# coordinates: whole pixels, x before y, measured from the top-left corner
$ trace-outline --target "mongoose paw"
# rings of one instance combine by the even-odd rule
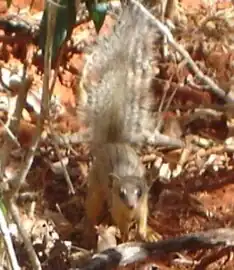
[[[139,237],[140,235],[141,240],[143,240],[147,242],[157,242],[157,241],[162,239],[162,236],[151,228],[152,227],[147,226],[147,230],[145,234],[144,235],[140,234]]]
[[[147,229],[147,233],[146,240],[149,242],[154,242],[158,241],[162,239],[162,237],[158,232],[154,230],[150,227],[148,225]]]

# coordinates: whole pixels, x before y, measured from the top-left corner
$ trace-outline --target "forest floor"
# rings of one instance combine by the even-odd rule
[[[164,120],[164,134],[180,138],[187,142],[193,142],[194,147],[176,150],[170,150],[166,148],[145,147],[141,151],[141,158],[147,168],[154,168],[157,176],[151,189],[149,205],[150,209],[149,226],[164,239],[217,228],[232,228],[234,224],[234,132],[233,128],[234,112],[232,105],[226,105],[224,101],[207,88],[186,65],[186,61],[176,56],[175,60],[163,60],[158,66],[159,71],[155,79],[155,102],[160,103],[163,93],[167,92],[166,102],[175,91],[171,106],[161,113]],[[84,202],[86,194],[86,184],[85,179],[89,171],[92,160],[87,145],[58,146],[45,138],[40,145],[26,181],[20,190],[18,201],[21,221],[36,244],[38,240],[37,250],[44,269],[66,269],[75,268],[77,257],[86,255],[84,229]],[[178,21],[178,27],[173,33],[175,40],[185,48],[199,68],[218,85],[232,96],[234,89],[234,11],[232,2],[204,3],[204,1],[183,0]],[[7,27],[2,21],[11,21],[13,17],[17,21],[25,21],[31,25],[38,25],[43,9],[43,1],[35,1],[31,9],[29,9],[30,0],[15,0],[8,10],[4,1],[0,1],[0,52],[1,80],[13,89],[11,93],[4,91],[4,86],[0,86],[0,136],[2,137],[5,131],[4,124],[15,109],[18,90],[17,83],[13,79],[21,74],[25,60],[37,50],[32,36]],[[44,127],[43,136],[46,137],[49,129],[57,133],[70,134],[78,131],[82,128],[75,113],[77,76],[81,74],[84,62],[84,49],[95,40],[97,35],[92,22],[88,21],[77,26],[72,32],[73,47],[64,52],[52,96],[60,107]],[[12,179],[16,174],[24,154],[28,151],[35,133],[38,108],[40,103],[43,74],[43,59],[39,57],[31,62],[28,68],[33,81],[21,119],[18,137],[19,145],[13,148],[6,169],[5,178]],[[120,269],[154,269],[177,269],[234,269],[234,258],[231,250],[220,256],[216,255],[221,250],[216,248],[204,251],[174,253],[143,265],[128,266]],[[15,247],[20,265],[26,269],[30,269],[28,258],[20,240]],[[76,194],[72,195],[66,182],[61,162],[65,164]],[[108,33],[112,21],[108,16],[99,34]],[[177,54],[169,47],[170,55]],[[46,234],[47,240],[42,242]]]

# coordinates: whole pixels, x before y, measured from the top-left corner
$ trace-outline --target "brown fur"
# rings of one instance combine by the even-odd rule
[[[148,20],[137,7],[131,3],[124,7],[122,14],[111,35],[99,41],[97,46],[85,65],[80,87],[85,92],[83,104],[79,108],[80,116],[92,131],[92,150],[95,160],[88,178],[88,192],[86,202],[86,211],[88,219],[93,225],[99,223],[99,218],[104,210],[106,202],[113,220],[123,234],[123,240],[127,238],[129,227],[133,219],[138,225],[138,231],[142,238],[146,238],[148,210],[148,191],[144,168],[131,143],[143,143],[144,133],[152,124],[150,115],[150,108],[153,97],[151,86],[153,76],[152,65],[154,52],[153,44],[157,34]]]

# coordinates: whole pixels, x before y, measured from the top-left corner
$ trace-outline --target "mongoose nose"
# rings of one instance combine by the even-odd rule
[[[134,203],[129,202],[128,204],[128,208],[131,210],[135,209],[136,207],[136,203],[132,202]]]

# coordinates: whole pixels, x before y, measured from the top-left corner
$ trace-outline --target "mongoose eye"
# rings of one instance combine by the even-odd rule
[[[121,188],[119,192],[119,194],[120,198],[124,200],[125,199],[127,194],[127,190],[125,188]]]
[[[139,199],[142,195],[142,190],[139,188],[135,190],[135,193]]]

